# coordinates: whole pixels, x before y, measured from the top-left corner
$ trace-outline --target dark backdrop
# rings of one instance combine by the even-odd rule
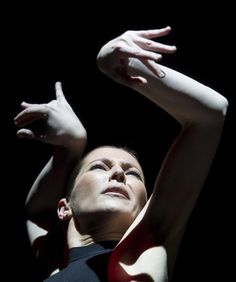
[[[140,95],[111,81],[96,69],[96,55],[99,49],[105,42],[129,29],[159,28],[169,24],[174,29],[165,42],[176,44],[178,50],[175,55],[164,58],[162,63],[185,73],[217,90],[228,98],[230,105],[226,122],[219,149],[204,188],[189,222],[176,265],[175,282],[214,281],[219,278],[223,281],[230,281],[232,255],[235,248],[233,244],[234,206],[234,191],[233,172],[235,155],[233,138],[234,92],[235,73],[234,69],[235,61],[233,8],[226,1],[220,5],[208,3],[208,7],[203,3],[176,4],[145,1],[135,3],[112,2],[105,4],[79,3],[73,6],[56,4],[52,6],[44,4],[13,4],[2,8],[2,73],[2,111],[3,115],[2,146],[2,196],[2,224],[1,228],[4,268],[9,281],[39,281],[33,255],[29,245],[25,228],[24,205],[25,198],[33,181],[50,156],[51,147],[40,143],[16,139],[13,118],[20,110],[20,104],[22,100],[33,103],[47,102],[54,98],[54,83],[58,80],[62,81],[65,94],[87,129],[90,147],[106,143],[120,143],[128,146],[140,153],[140,158],[145,168],[149,186],[153,184],[155,175],[166,152],[179,128],[175,121]]]

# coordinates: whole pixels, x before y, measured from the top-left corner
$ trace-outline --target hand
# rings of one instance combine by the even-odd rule
[[[16,126],[22,128],[17,131],[17,136],[20,138],[25,138],[37,140],[55,145],[58,145],[66,147],[70,149],[79,149],[76,147],[84,146],[87,140],[87,136],[86,131],[82,124],[67,101],[62,91],[61,82],[55,83],[56,99],[46,104],[31,104],[24,102],[21,105],[23,109],[14,119]],[[41,129],[33,129],[25,128],[25,126],[32,126],[39,121],[43,122],[43,126],[41,126]]]
[[[97,59],[98,66],[100,70],[106,74],[111,78],[120,83],[127,86],[132,86],[132,84],[137,82],[141,83],[145,83],[145,78],[139,76],[133,77],[129,75],[127,69],[129,62],[130,58],[134,58],[138,59],[143,62],[146,66],[158,76],[163,78],[164,74],[156,63],[160,61],[162,57],[161,53],[173,53],[176,51],[176,47],[156,42],[150,39],[161,37],[167,35],[172,30],[169,26],[162,29],[147,30],[141,31],[128,31],[124,33],[120,36],[110,41],[102,47],[98,54]]]

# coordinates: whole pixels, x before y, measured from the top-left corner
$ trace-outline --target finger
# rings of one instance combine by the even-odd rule
[[[149,40],[145,38],[141,38],[139,37],[138,41],[136,43],[138,46],[146,50],[163,53],[173,53],[177,50],[176,46],[164,44],[158,42],[152,41],[154,40]]]
[[[147,68],[160,78],[164,78],[165,76],[165,72],[161,69],[160,64],[159,66],[156,62],[149,60],[145,60],[141,61],[147,66]]]
[[[142,85],[147,84],[147,79],[143,77],[139,76],[131,76],[130,78],[132,85],[133,86],[138,85]]]
[[[33,106],[38,106],[41,104],[38,104],[34,103],[34,104],[23,101],[21,104],[21,108],[25,109]]]
[[[170,33],[171,29],[171,27],[169,26],[166,27],[161,29],[157,29],[145,30],[139,31],[137,32],[139,35],[149,39],[161,37],[166,35]]]
[[[56,99],[62,102],[66,101],[64,94],[62,89],[61,82],[57,82],[55,83]]]
[[[141,49],[142,48],[137,48],[126,46],[122,46],[117,50],[122,54],[120,55],[125,55],[136,58],[143,59],[148,59],[156,61],[159,61],[162,57],[162,55],[161,54],[157,54],[153,52]]]
[[[30,139],[37,140],[45,142],[47,138],[47,135],[43,133],[37,134],[31,130],[29,129],[24,128],[17,131],[17,137],[19,138],[26,139]]]
[[[140,76],[129,76],[124,68],[117,68],[116,71],[115,77],[116,81],[120,82],[122,84],[130,87],[134,86],[138,84],[143,84],[147,83],[147,80],[144,78]]]
[[[33,105],[35,104],[28,103],[24,101],[21,103],[21,107],[24,109]]]
[[[37,107],[34,106],[30,108],[27,108],[18,114],[14,119],[15,125],[19,127],[25,126],[26,125],[35,121],[35,120],[42,119],[46,120],[47,119],[47,115],[45,112],[45,107],[41,106],[37,106]]]
[[[18,133],[16,133],[18,138],[22,138],[31,139],[34,137],[34,134],[32,130],[28,129],[24,129],[26,128],[22,129],[21,129],[16,132]]]

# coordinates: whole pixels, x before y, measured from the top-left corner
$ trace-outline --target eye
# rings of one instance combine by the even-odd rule
[[[139,179],[139,180],[143,180],[142,179],[140,172],[134,169],[131,169],[127,171],[126,174],[129,175],[133,176]]]
[[[90,169],[91,170],[106,170],[106,166],[103,164],[95,164],[91,166]]]

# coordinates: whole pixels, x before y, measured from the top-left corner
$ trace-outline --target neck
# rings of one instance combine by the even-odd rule
[[[86,246],[93,243],[104,241],[120,241],[124,234],[127,229],[128,228],[121,228],[119,222],[116,224],[114,224],[114,218],[112,222],[104,221],[106,222],[99,222],[99,225],[87,225],[85,226],[80,223],[82,222],[78,223],[74,218],[71,218],[71,219],[68,226],[67,235],[68,248],[79,247]]]

